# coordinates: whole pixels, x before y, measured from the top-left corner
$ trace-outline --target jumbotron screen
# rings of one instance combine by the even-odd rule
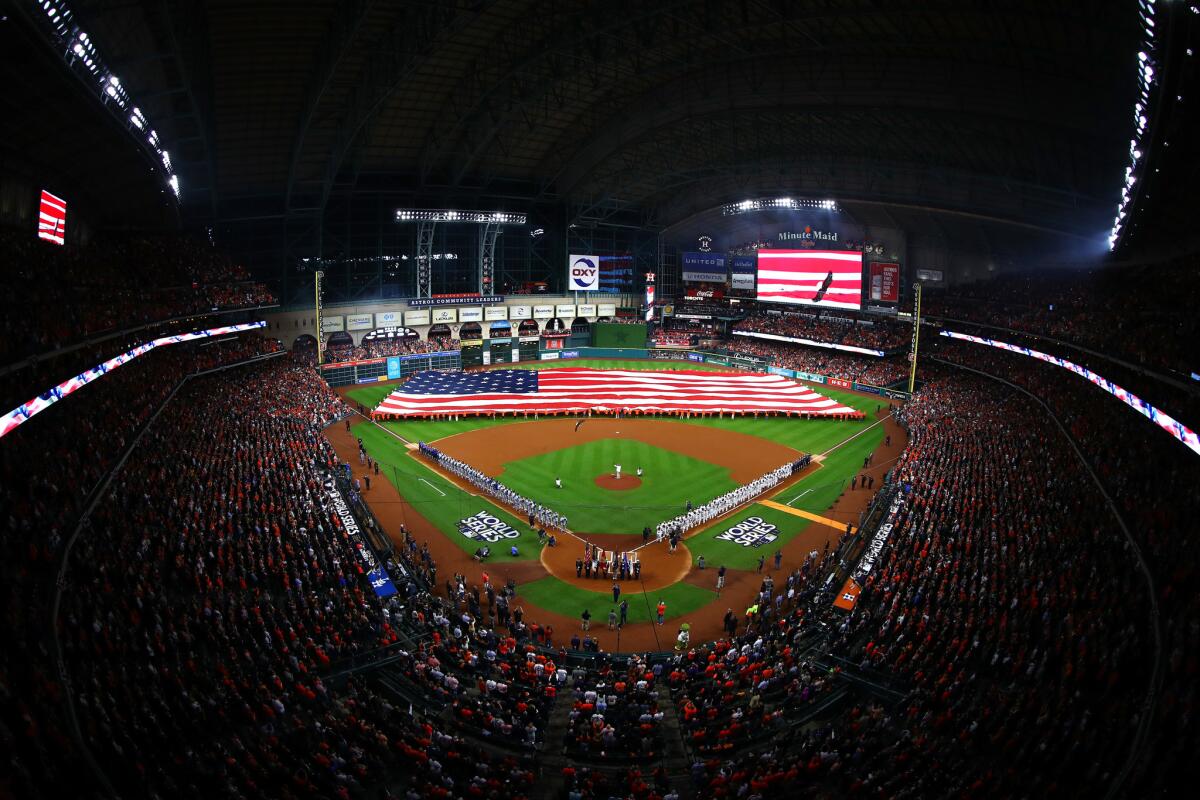
[[[795,250],[759,250],[757,266],[757,300],[768,302],[859,310],[862,306],[862,252],[848,251]]]

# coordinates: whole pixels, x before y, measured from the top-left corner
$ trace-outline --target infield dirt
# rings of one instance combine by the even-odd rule
[[[575,419],[563,418],[500,426],[451,436],[438,441],[438,448],[490,474],[500,474],[505,462],[552,451],[566,446],[614,436],[628,437],[728,467],[733,479],[743,484],[797,456],[793,449],[750,435],[667,420],[592,418],[575,433]],[[567,536],[551,552],[543,551],[543,559],[555,562],[552,571],[539,561],[479,564],[409,504],[389,481],[379,480],[364,494],[386,532],[397,542],[402,542],[401,525],[405,525],[419,543],[427,543],[438,568],[439,582],[456,571],[466,576],[469,583],[478,583],[485,568],[495,581],[515,580],[519,591],[513,607],[522,606],[520,585],[550,575],[598,592],[608,591],[610,582],[574,578],[574,562],[583,545]],[[647,623],[626,625],[620,635],[622,652],[669,649],[678,624],[690,622],[693,644],[722,637],[721,619],[728,608],[740,616],[754,597],[765,574],[777,575],[776,584],[803,561],[806,553],[836,542],[839,531],[820,524],[810,524],[782,548],[782,568],[775,571],[769,553],[762,575],[753,570],[728,569],[722,594],[710,604],[662,627]],[[681,580],[706,589],[715,589],[716,569],[694,569],[686,545],[671,555],[666,542],[651,542],[639,551],[645,585],[631,580],[623,583],[627,593],[646,591]],[[554,643],[562,647],[580,627],[577,608],[552,610],[533,606],[526,610],[525,620],[554,626]],[[881,425],[891,438],[890,447],[879,444],[872,467],[859,471],[880,481],[906,443],[904,431],[888,416]],[[873,494],[867,490],[844,491],[823,515],[840,523],[855,523]],[[338,423],[325,431],[342,461],[357,464],[356,434]],[[606,549],[627,550],[642,545],[639,535],[589,535],[589,539]],[[590,633],[605,651],[615,651],[617,634],[595,624]]]

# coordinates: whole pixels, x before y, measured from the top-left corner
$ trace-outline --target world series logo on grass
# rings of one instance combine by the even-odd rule
[[[504,539],[512,539],[519,538],[520,532],[488,511],[481,511],[474,515],[460,520],[457,523],[460,533],[470,539],[494,543]]]
[[[764,520],[757,516],[750,516],[714,537],[719,541],[728,541],[746,547],[758,547],[777,540],[777,526]]]

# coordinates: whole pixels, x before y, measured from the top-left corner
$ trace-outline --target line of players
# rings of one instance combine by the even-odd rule
[[[547,508],[519,494],[492,477],[488,476],[477,469],[442,452],[431,446],[421,442],[418,449],[421,454],[435,461],[444,468],[468,481],[489,494],[542,524],[562,530],[568,530],[568,518],[564,515]]]

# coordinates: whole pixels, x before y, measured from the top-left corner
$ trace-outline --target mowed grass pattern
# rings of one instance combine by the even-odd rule
[[[740,417],[680,420],[698,426],[723,428],[768,439],[800,451],[821,454],[856,434],[861,434],[826,457],[822,466],[803,480],[774,494],[770,499],[821,515],[835,502],[862,467],[863,458],[877,447],[885,434],[882,425],[875,424],[874,413],[887,399],[855,394],[823,386],[813,386],[818,393],[865,412],[867,419],[859,421]],[[464,549],[471,551],[476,545],[458,533],[455,523],[466,514],[481,510],[480,501],[450,484],[427,468],[414,469],[402,443],[373,425],[361,423],[354,427],[355,435],[362,436],[370,452],[382,462],[400,464],[397,485],[403,495]],[[408,440],[433,442],[448,436],[522,420],[511,418],[471,418],[458,421],[388,421],[383,426]],[[694,558],[703,552],[710,567],[722,561],[730,567],[751,568],[757,566],[758,550],[715,540],[715,536],[730,525],[722,522],[688,540]],[[543,369],[575,367],[661,371],[665,363],[645,360],[579,360],[517,364],[518,368]],[[772,545],[780,548],[814,522],[756,505],[733,517],[736,521],[755,514],[774,522],[777,514],[780,539]],[[569,514],[572,526],[577,528],[577,513],[551,493],[554,475],[543,472],[528,477],[530,495],[547,495],[545,504]],[[395,387],[388,383],[352,389],[350,397],[372,408]],[[522,531],[522,558],[530,557],[536,541],[518,525],[513,526]],[[687,369],[722,370],[714,365],[687,363]],[[419,479],[423,477],[447,493],[444,498]],[[654,523],[674,515],[665,507]],[[630,532],[640,532],[642,525],[629,524]],[[603,530],[616,533],[615,526],[609,525]],[[637,467],[620,461],[627,470]],[[601,465],[601,469],[611,469],[611,462]],[[507,484],[512,476],[503,477]]]
[[[367,450],[380,464],[381,472],[413,507],[468,554],[483,544],[459,533],[457,521],[482,511],[488,511],[515,528],[521,534],[515,539],[505,539],[489,545],[492,555],[490,561],[520,561],[538,559],[540,551],[535,532],[530,531],[526,522],[518,519],[483,498],[461,489],[427,466],[424,461],[410,456],[404,444],[379,427],[367,422],[360,422],[352,427],[352,433],[361,438]],[[511,544],[517,544],[519,552],[517,558],[510,555]],[[375,502],[367,492],[367,502]]]
[[[515,491],[567,516],[569,528],[578,532],[636,534],[684,511],[687,501],[699,505],[736,487],[728,468],[630,439],[610,438],[564,448],[545,454],[506,463],[498,479]],[[615,463],[623,465],[622,480],[632,485],[638,466],[643,469],[640,486],[634,489],[612,490],[599,487],[594,482],[596,475],[613,475]],[[555,477],[562,478],[563,489],[555,488]]]

